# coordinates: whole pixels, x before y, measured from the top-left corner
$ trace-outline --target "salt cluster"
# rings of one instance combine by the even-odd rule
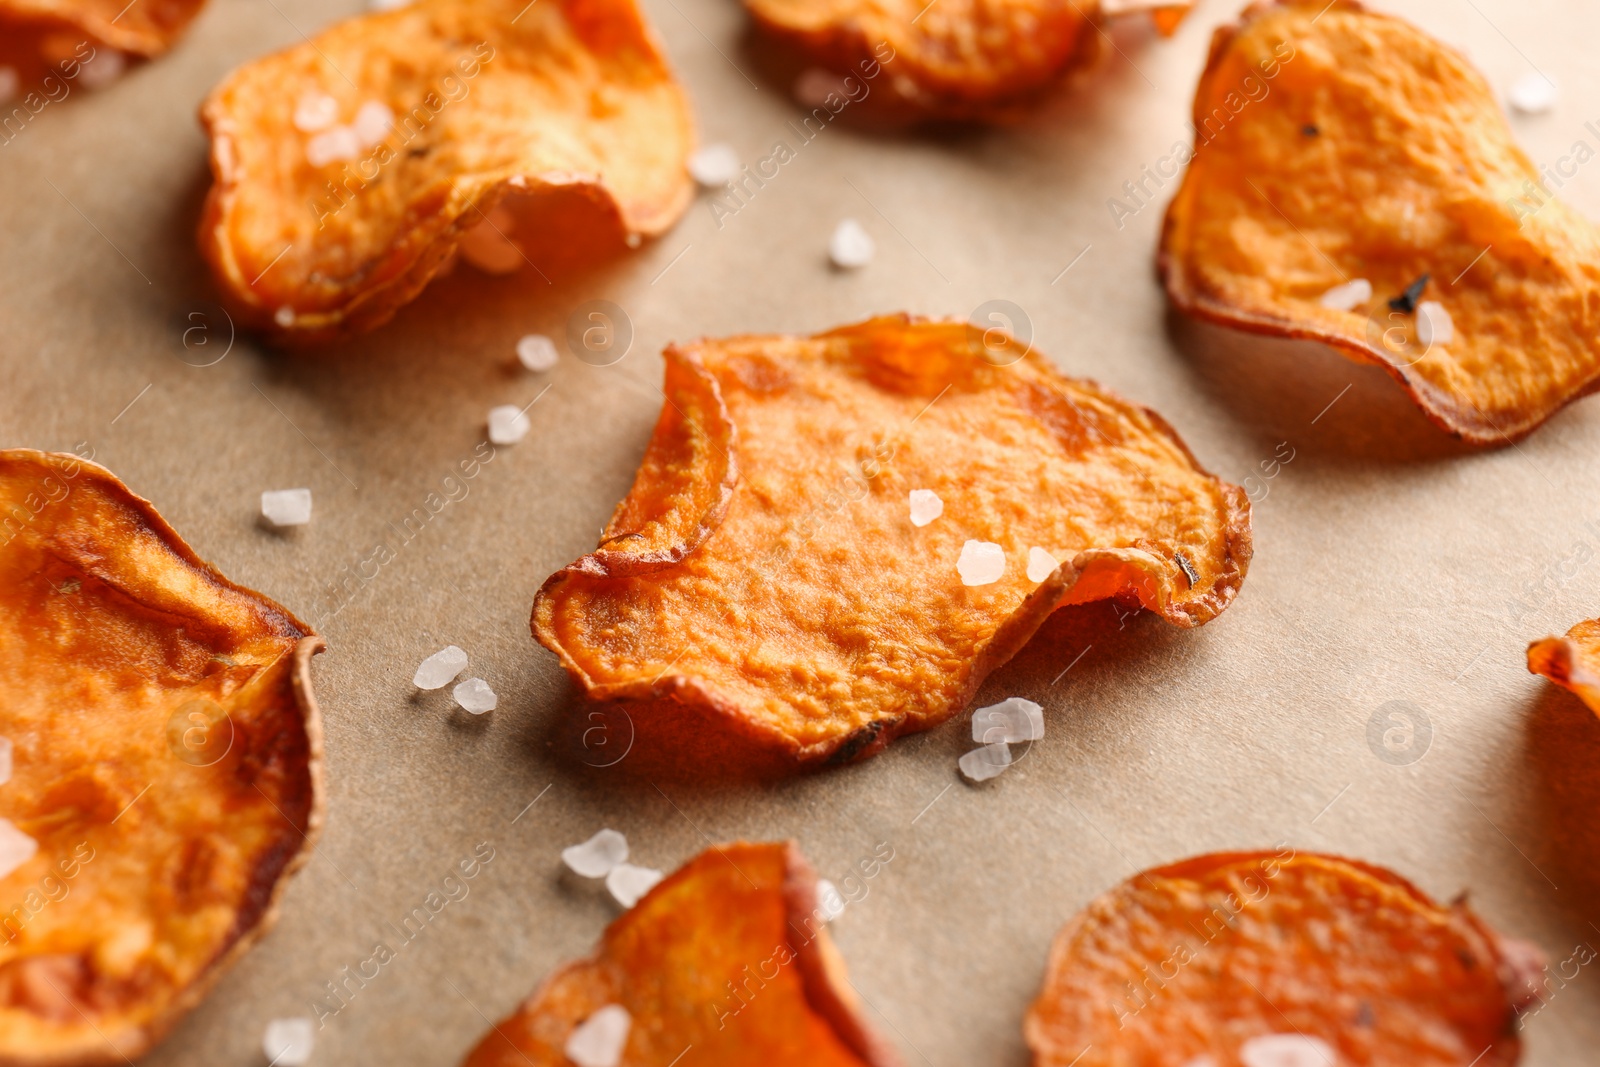
[[[637,866],[626,863],[619,863],[605,876],[605,886],[612,896],[623,908],[631,908],[664,877],[663,871]]]
[[[1025,742],[1042,739],[1044,735],[1044,722],[1041,705],[1022,698],[1012,697],[997,704],[982,708],[974,713],[972,721],[972,740],[988,744]]]
[[[16,827],[9,819],[0,818],[0,879],[6,877],[34,856],[39,848],[36,840]]]
[[[530,371],[541,372],[552,369],[558,362],[558,352],[551,338],[541,334],[528,334],[519,339],[516,346],[517,357],[523,366]]]
[[[735,179],[740,172],[740,162],[736,152],[729,144],[717,143],[698,148],[688,159],[688,167],[691,177],[700,185],[709,188],[722,187]]]
[[[331,98],[304,97],[295,105],[294,122],[301,129],[319,131],[307,141],[305,149],[307,161],[314,167],[322,167],[334,162],[355,160],[363,151],[374,147],[385,139],[394,126],[395,118],[391,108],[379,101],[368,101],[360,106],[350,125],[331,125],[328,102]],[[336,113],[337,103],[333,101],[333,109]]]
[[[964,586],[978,586],[992,584],[1004,574],[1006,560],[1003,548],[995,543],[967,540],[964,544],[957,563],[957,569]]]
[[[1508,101],[1516,111],[1526,114],[1538,114],[1546,112],[1553,108],[1559,98],[1559,89],[1553,81],[1541,74],[1533,72],[1521,78],[1512,85],[1508,93]]]
[[[1240,1059],[1246,1067],[1331,1067],[1339,1062],[1335,1051],[1323,1040],[1299,1034],[1282,1033],[1252,1038],[1246,1041],[1240,1049]]]
[[[414,686],[426,690],[437,690],[456,678],[468,666],[468,655],[458,646],[450,645],[426,658],[417,668],[413,680]]]
[[[1425,348],[1429,348],[1436,344],[1442,345],[1449,344],[1453,339],[1453,321],[1444,307],[1438,301],[1423,301],[1417,307],[1417,329],[1418,339]]]
[[[1338,311],[1350,311],[1369,302],[1372,296],[1373,289],[1369,281],[1363,278],[1358,278],[1328,289],[1320,298],[1320,304],[1325,308]]]
[[[496,709],[497,697],[487,682],[480,678],[469,678],[456,686],[453,690],[454,699],[465,710],[474,715],[480,715]]]
[[[292,119],[294,126],[302,132],[317,132],[328,128],[336,122],[338,114],[338,101],[333,97],[324,93],[308,93],[300,97],[296,104]]]
[[[846,902],[837,888],[829,879],[817,879],[816,890],[819,916],[824,923],[832,922],[842,915],[846,906]]]
[[[1012,762],[1010,748],[1006,743],[996,742],[971,751],[961,757],[958,761],[960,772],[971,781],[979,782],[994,778],[1004,771]]]
[[[601,878],[628,858],[628,845],[624,835],[609,828],[604,828],[582,843],[564,848],[561,853],[562,860],[576,874],[589,878]]]
[[[1058,568],[1059,562],[1046,550],[1037,546],[1032,546],[1029,550],[1026,574],[1029,581],[1037,583],[1045,580]]]
[[[910,520],[915,527],[924,527],[942,515],[944,506],[941,499],[933,491],[924,489],[914,489],[909,492],[909,504]]]
[[[304,1067],[310,1060],[314,1042],[313,1024],[311,1019],[303,1017],[270,1020],[265,1030],[262,1042],[262,1049],[272,1067]]]
[[[489,440],[496,445],[511,445],[521,440],[530,432],[531,422],[523,410],[514,405],[499,405],[489,411],[487,419]]]
[[[625,1007],[617,1004],[609,1004],[597,1010],[571,1032],[563,1048],[566,1058],[579,1067],[619,1067],[633,1020]]]
[[[307,487],[283,490],[263,491],[261,495],[261,514],[273,525],[279,527],[303,525],[309,523],[312,507],[311,492]]]
[[[875,242],[858,221],[852,218],[846,218],[837,225],[829,241],[829,256],[834,265],[842,269],[853,269],[862,267],[870,263],[875,253]]]

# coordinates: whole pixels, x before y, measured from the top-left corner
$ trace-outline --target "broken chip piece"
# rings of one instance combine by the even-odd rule
[[[966,120],[1005,118],[1049,91],[1070,73],[1088,66],[1102,53],[1102,25],[1115,17],[1149,11],[1163,34],[1171,34],[1192,5],[1192,0],[1084,0],[1080,3],[1029,0],[870,0],[743,0],[760,28],[828,69],[837,85],[799,94],[806,105],[835,113],[881,87],[898,108],[916,117]]]
[[[7,817],[36,847],[0,885],[0,1062],[122,1065],[146,1052],[201,999],[223,971],[272,925],[287,878],[305,859],[322,823],[321,728],[310,684],[310,659],[323,642],[284,608],[232,583],[199,559],[152,507],[104,469],[73,456],[18,449],[0,452],[0,732],[13,743],[17,763],[3,794]],[[43,905],[35,886],[53,879],[70,881],[72,892]]]
[[[745,1067],[752,1064],[804,1064],[819,1067],[900,1067],[900,1057],[862,1020],[844,966],[825,929],[829,907],[819,897],[817,876],[793,844],[740,842],[708,848],[658,884],[606,929],[595,955],[559,968],[509,1017],[493,1027],[464,1061],[464,1067],[552,1067],[593,1055],[593,1062],[669,1065],[691,1047],[693,1062],[704,1067]]]
[[[1367,11],[1352,0],[1283,0],[1247,8],[1239,25],[1218,30],[1194,100],[1195,153],[1165,219],[1159,264],[1171,302],[1192,315],[1249,331],[1326,342],[1351,359],[1385,367],[1434,423],[1474,444],[1499,444],[1525,436],[1564,405],[1600,385],[1600,348],[1591,319],[1600,294],[1600,229],[1550,195],[1539,171],[1516,146],[1492,90],[1460,54],[1398,18]],[[1425,299],[1438,309],[1419,319],[1415,312]]]
[[[1052,946],[1042,989],[1027,1015],[1024,1030],[1036,1067],[1107,1067],[1125,1064],[1405,1064],[1409,1067],[1509,1066],[1518,1060],[1517,1013],[1532,1002],[1543,957],[1533,945],[1500,937],[1462,903],[1443,908],[1401,877],[1370,864],[1279,847],[1278,851],[1207,854],[1137,875],[1092,901],[1061,930]],[[1307,1055],[1324,1047],[1337,1054],[1326,1060]]]
[[[120,74],[123,54],[148,59],[168,51],[205,4],[205,0],[163,0],[132,4],[125,0],[0,0],[0,65],[15,71],[22,86],[36,84],[50,72],[69,81],[82,78],[90,88],[98,88],[97,79]],[[58,84],[50,94],[52,98],[62,90]]]
[[[874,755],[897,735],[937,725],[967,704],[987,674],[1015,654],[1057,606],[1119,597],[1184,627],[1207,623],[1233,600],[1250,558],[1249,506],[1243,491],[1205,472],[1163,420],[1091,383],[1064,378],[1037,352],[994,329],[982,336],[968,323],[887,316],[810,337],[746,336],[668,347],[663,411],[633,487],[615,513],[596,550],[549,578],[534,604],[532,629],[592,698],[640,702],[628,715],[637,753],[653,747],[699,768],[771,770]],[[912,488],[935,493],[944,504],[940,521],[919,528],[906,519]],[[1064,562],[1040,581],[1024,573],[1030,546],[1042,546]]]
[[[1588,620],[1576,624],[1562,637],[1551,636],[1531,643],[1527,650],[1528,671],[1541,675],[1570,690],[1600,716],[1600,620]]]
[[[687,101],[633,0],[421,0],[400,9],[347,19],[306,42],[236,69],[207,99],[200,116],[212,140],[213,179],[199,235],[202,247],[241,321],[288,339],[310,341],[378,326],[416,295],[460,248],[469,260],[512,271],[531,262],[522,244],[574,218],[600,228],[566,242],[621,248],[627,238],[658,235],[677,221],[693,195],[686,164],[693,137]]]

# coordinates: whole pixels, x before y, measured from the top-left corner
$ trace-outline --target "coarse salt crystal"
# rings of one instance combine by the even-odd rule
[[[314,1042],[313,1024],[311,1019],[303,1017],[270,1020],[265,1030],[262,1042],[262,1049],[272,1067],[304,1067],[310,1060]]]
[[[496,709],[498,698],[486,681],[480,678],[470,678],[456,686],[453,690],[454,699],[465,710],[474,715],[480,715]]]
[[[924,527],[943,514],[943,502],[934,491],[923,489],[914,489],[909,492],[909,502],[910,522],[917,527]]]
[[[120,78],[126,67],[126,61],[121,52],[108,47],[97,51],[85,62],[80,65],[78,79],[87,88],[95,90],[108,86]]]
[[[1508,92],[1508,101],[1516,111],[1526,114],[1539,114],[1552,110],[1559,97],[1559,88],[1552,80],[1537,72],[1532,72],[1519,79],[1511,87]]]
[[[1322,294],[1319,301],[1322,307],[1338,311],[1350,311],[1370,301],[1373,291],[1370,282],[1362,277],[1334,286]]]
[[[38,845],[35,839],[20,830],[8,819],[0,818],[0,880],[8,876],[34,856],[38,850]]]
[[[1453,321],[1443,305],[1436,301],[1423,301],[1417,307],[1417,329],[1418,339],[1426,349],[1437,343],[1441,345],[1449,344],[1453,339]]]
[[[575,873],[588,878],[599,878],[607,875],[620,864],[626,861],[628,854],[628,845],[624,835],[609,828],[604,828],[582,843],[564,848],[561,853],[562,860]]]
[[[261,513],[272,525],[280,527],[303,525],[310,521],[312,505],[311,491],[307,488],[284,489],[286,490],[263,491],[261,495]]]
[[[853,269],[862,267],[870,263],[875,253],[875,242],[858,221],[852,218],[846,218],[837,225],[829,241],[829,256],[834,265],[842,269]]]
[[[979,782],[994,778],[1003,772],[1012,762],[1010,748],[1006,743],[998,742],[968,752],[958,760],[958,766],[961,773],[971,781]]]
[[[418,667],[414,675],[413,682],[416,687],[426,690],[437,690],[455,679],[468,667],[468,655],[458,646],[450,645],[424,659]]]
[[[1252,1038],[1245,1042],[1240,1051],[1240,1058],[1246,1067],[1334,1067],[1338,1061],[1334,1050],[1325,1042],[1317,1038],[1285,1033]]]
[[[295,127],[304,132],[316,132],[326,129],[336,121],[338,114],[338,101],[333,97],[324,93],[306,93],[299,98],[294,109],[292,120]]]
[[[965,586],[977,586],[990,584],[998,580],[1003,575],[1005,567],[1005,556],[1003,548],[995,543],[966,540],[957,563],[958,573]]]
[[[360,139],[352,128],[340,124],[317,134],[306,141],[305,152],[307,162],[314,167],[322,167],[337,161],[355,160],[361,149]]]
[[[395,119],[393,111],[384,103],[377,101],[367,101],[358,110],[351,127],[362,148],[370,148],[383,141],[394,127]]]
[[[692,153],[688,160],[688,167],[691,177],[700,185],[709,188],[721,187],[732,181],[740,172],[740,162],[736,151],[728,144],[718,143],[705,146]]]
[[[825,923],[834,921],[845,912],[846,903],[835,884],[827,879],[818,879],[816,886],[817,910],[819,919]]]
[[[1044,581],[1058,568],[1059,562],[1049,552],[1037,546],[1032,546],[1029,550],[1026,573],[1029,580],[1036,583]]]
[[[617,865],[606,875],[605,882],[606,887],[616,901],[624,908],[631,908],[663,878],[663,872],[655,869],[636,866],[624,862]]]
[[[487,417],[489,441],[498,445],[510,445],[522,440],[530,432],[531,422],[523,410],[514,405],[501,405],[491,409]]]
[[[13,762],[14,746],[9,738],[0,737],[0,786],[10,782],[13,772]]]
[[[20,76],[15,68],[8,66],[0,66],[0,103],[7,102],[15,98],[20,87]]]
[[[826,107],[830,95],[842,100],[848,100],[850,95],[844,78],[837,73],[820,68],[811,68],[802,72],[793,85],[793,96],[799,103],[808,108],[817,108]]]
[[[558,352],[552,339],[543,334],[528,334],[519,339],[516,346],[516,353],[521,364],[530,371],[542,372],[553,368],[558,362]]]
[[[627,1010],[619,1004],[610,1004],[599,1009],[571,1032],[563,1048],[564,1055],[579,1067],[619,1067],[633,1020]]]
[[[481,271],[491,274],[508,274],[519,270],[526,260],[520,249],[509,237],[516,223],[510,212],[502,206],[495,206],[481,222],[463,234],[458,247],[462,258]]]
[[[275,324],[281,328],[288,329],[294,325],[296,318],[296,313],[292,307],[285,305],[276,309],[273,316]]]
[[[997,704],[979,709],[974,713],[972,721],[972,740],[989,744],[1042,740],[1044,733],[1044,722],[1041,706],[1024,698],[1012,697]]]

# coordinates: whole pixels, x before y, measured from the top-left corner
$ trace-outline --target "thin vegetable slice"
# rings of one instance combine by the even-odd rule
[[[20,64],[30,77],[43,72],[32,68],[55,65],[73,59],[80,61],[92,57],[95,48],[105,47],[144,59],[167,52],[205,5],[205,0],[79,0],[0,0],[0,62]],[[90,47],[86,54],[78,52],[81,45]]]
[[[1531,643],[1527,651],[1528,671],[1541,675],[1570,690],[1595,712],[1600,715],[1600,620],[1588,620],[1577,623],[1562,637],[1551,636]]]

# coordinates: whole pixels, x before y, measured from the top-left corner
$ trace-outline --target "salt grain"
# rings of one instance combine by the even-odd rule
[[[605,827],[582,843],[564,848],[561,853],[562,860],[575,873],[588,878],[599,878],[607,875],[620,864],[626,861],[628,854],[628,845],[624,834]]]
[[[356,159],[361,149],[361,143],[355,131],[347,126],[339,125],[317,134],[307,141],[305,151],[307,162],[314,167],[323,167],[335,162]]]
[[[262,1042],[262,1049],[272,1067],[302,1067],[309,1062],[313,1048],[314,1036],[312,1019],[304,1017],[271,1020],[266,1027]]]
[[[437,690],[455,679],[468,667],[468,655],[458,646],[450,645],[424,659],[414,674],[413,683],[416,687],[425,690]]]
[[[972,717],[972,740],[991,744],[1041,740],[1044,735],[1044,722],[1041,705],[1022,698],[1013,697],[999,703],[977,710]]]
[[[1417,307],[1417,329],[1418,339],[1425,348],[1430,348],[1435,344],[1445,345],[1453,341],[1453,321],[1444,307],[1438,301],[1423,301]]]
[[[973,540],[966,540],[957,563],[958,573],[965,586],[977,586],[990,584],[998,580],[1003,575],[1005,567],[1004,549],[998,544]]]
[[[709,188],[721,187],[732,181],[740,172],[740,162],[736,151],[728,144],[719,143],[701,147],[689,156],[688,167],[691,177],[700,185]]]
[[[287,329],[293,326],[296,320],[296,313],[292,307],[285,305],[276,309],[273,316],[275,324],[280,328]]]
[[[126,60],[120,51],[109,48],[96,51],[79,69],[78,80],[86,87],[92,90],[100,89],[110,85],[120,78],[126,67]]]
[[[1338,1061],[1334,1050],[1325,1042],[1320,1039],[1297,1034],[1274,1034],[1250,1039],[1241,1047],[1239,1055],[1245,1067],[1333,1067]]]
[[[323,93],[306,93],[299,98],[294,110],[292,120],[295,127],[304,132],[317,132],[326,129],[336,121],[338,114],[338,101],[333,97]]]
[[[606,875],[605,884],[614,899],[624,908],[631,908],[663,878],[663,871],[620,863]]]
[[[875,253],[875,243],[859,222],[852,218],[846,218],[838,224],[829,241],[829,256],[834,265],[842,269],[854,269],[862,267],[870,263]]]
[[[351,127],[362,148],[371,148],[384,140],[395,125],[394,113],[387,105],[378,101],[370,101],[363,104],[358,110]]]
[[[959,771],[971,781],[979,782],[991,779],[1002,773],[1012,762],[1010,747],[1004,743],[993,743],[971,751],[961,757],[958,761]]]
[[[14,67],[0,65],[0,103],[8,102],[17,96],[20,86],[20,76]]]
[[[489,685],[482,678],[470,678],[455,687],[453,691],[454,700],[465,710],[474,715],[480,715],[496,709],[497,697]]]
[[[489,441],[498,445],[510,445],[522,440],[530,432],[531,423],[524,411],[514,405],[502,405],[491,409],[487,417]]]
[[[819,879],[816,884],[817,914],[823,923],[833,922],[845,912],[846,902],[837,888],[829,879]]]
[[[310,521],[312,505],[311,491],[306,487],[262,492],[260,505],[262,515],[273,525],[279,527],[303,525]]]
[[[924,527],[943,514],[943,502],[933,491],[924,489],[914,489],[909,492],[909,502],[910,522],[917,527]]]
[[[1058,568],[1059,562],[1047,551],[1037,546],[1032,546],[1029,550],[1026,574],[1029,580],[1036,583],[1044,581]]]
[[[633,1020],[625,1007],[611,1003],[599,1009],[571,1032],[563,1048],[565,1056],[579,1067],[619,1067]]]
[[[13,772],[13,756],[14,750],[13,743],[7,738],[0,738],[0,786],[10,782]]]
[[[848,87],[844,78],[834,72],[819,68],[811,68],[802,72],[793,85],[793,96],[803,107],[815,109],[826,106],[830,96],[843,100],[849,99]]]
[[[464,234],[458,246],[462,258],[478,269],[490,274],[508,274],[517,271],[526,261],[520,249],[510,238],[516,220],[504,206],[495,206],[482,221]]]
[[[8,819],[0,818],[0,879],[5,878],[35,855],[38,849],[36,840],[20,830]]]
[[[539,334],[528,334],[519,339],[516,346],[516,353],[521,364],[530,371],[541,372],[549,370],[558,363],[558,352],[552,339],[547,336]]]
[[[1555,105],[1559,97],[1558,87],[1552,80],[1537,72],[1533,72],[1526,75],[1513,84],[1508,93],[1508,101],[1516,111],[1526,114],[1540,114],[1551,110]]]
[[[1358,278],[1333,287],[1322,294],[1319,303],[1325,308],[1337,311],[1350,311],[1369,302],[1372,296],[1373,289],[1370,282],[1363,278]]]

